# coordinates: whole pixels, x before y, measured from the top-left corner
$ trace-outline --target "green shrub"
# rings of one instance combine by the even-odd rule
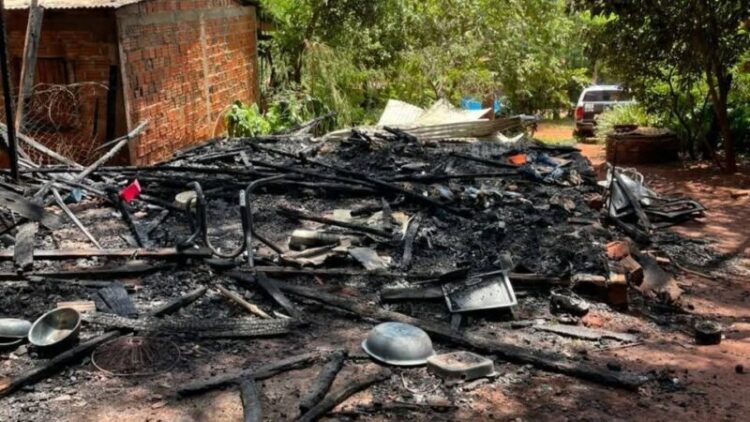
[[[746,150],[750,143],[750,102],[746,102],[745,104],[738,104],[729,111],[730,124],[733,140],[737,149],[740,150]]]
[[[225,116],[228,135],[231,137],[253,137],[271,133],[272,127],[260,111],[257,104],[246,105],[237,100],[231,107]]]
[[[597,117],[597,123],[599,132],[603,134],[610,133],[614,131],[615,126],[622,125],[652,126],[656,124],[658,118],[648,113],[640,104],[634,103],[614,107],[604,112]]]
[[[319,101],[307,95],[291,91],[283,91],[271,97],[271,103],[265,113],[261,112],[257,104],[247,105],[239,101],[235,102],[225,116],[228,135],[232,137],[249,137],[286,132],[309,120],[329,113],[328,108]]]

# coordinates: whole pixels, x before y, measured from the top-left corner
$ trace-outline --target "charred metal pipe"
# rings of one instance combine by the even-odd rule
[[[245,219],[244,218],[245,243],[247,247],[247,257],[249,268],[254,268],[254,255],[252,249],[252,242],[253,236],[257,237],[262,242],[278,253],[281,253],[281,250],[270,242],[255,233],[253,228],[252,201],[252,195],[254,190],[262,186],[287,177],[287,175],[279,175],[261,179],[251,182],[241,194],[241,198],[244,197]]]
[[[193,182],[189,185],[195,190],[196,194],[198,215],[200,223],[200,230],[204,243],[211,251],[215,256],[226,259],[233,259],[242,254],[245,250],[247,244],[245,240],[245,236],[243,236],[241,244],[235,249],[228,253],[223,253],[211,244],[208,233],[207,202],[200,185],[198,182]],[[243,196],[241,192],[240,197],[240,214],[243,228],[243,232],[246,231],[245,225],[246,217],[245,201],[241,200]]]
[[[193,208],[198,197],[202,197],[203,195],[201,185],[197,182],[191,182],[187,186],[196,192],[196,198],[191,198],[187,201],[186,208],[186,212],[188,216],[189,224],[192,231],[191,235],[186,239],[177,243],[178,249],[181,249],[193,246],[201,234],[203,229],[203,219],[200,213],[204,210],[200,207],[196,206],[195,220],[192,217],[193,213],[191,211]]]

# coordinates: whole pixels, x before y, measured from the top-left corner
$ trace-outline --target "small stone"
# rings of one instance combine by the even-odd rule
[[[163,407],[167,405],[167,402],[163,400],[162,400],[151,405],[151,408],[154,409],[158,409]]]
[[[72,400],[72,396],[68,394],[63,394],[61,395],[56,397],[51,400],[53,402],[66,402]]]
[[[735,372],[738,374],[744,374],[744,366],[741,364],[737,364],[735,367]]]

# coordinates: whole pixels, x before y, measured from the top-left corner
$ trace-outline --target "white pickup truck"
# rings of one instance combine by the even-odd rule
[[[574,135],[579,136],[586,136],[593,135],[596,125],[596,121],[595,117],[607,109],[617,105],[631,103],[635,102],[627,91],[617,85],[594,85],[586,88],[582,92],[576,105],[574,117],[576,126]]]

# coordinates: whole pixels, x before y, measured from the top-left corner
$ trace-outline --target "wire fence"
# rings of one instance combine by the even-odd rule
[[[39,84],[34,87],[26,103],[24,118],[19,132],[31,138],[53,150],[84,165],[92,163],[98,156],[95,152],[96,148],[104,143],[106,133],[107,85],[95,81],[69,84]],[[50,158],[31,149],[24,149],[34,161],[41,164],[50,164]]]

